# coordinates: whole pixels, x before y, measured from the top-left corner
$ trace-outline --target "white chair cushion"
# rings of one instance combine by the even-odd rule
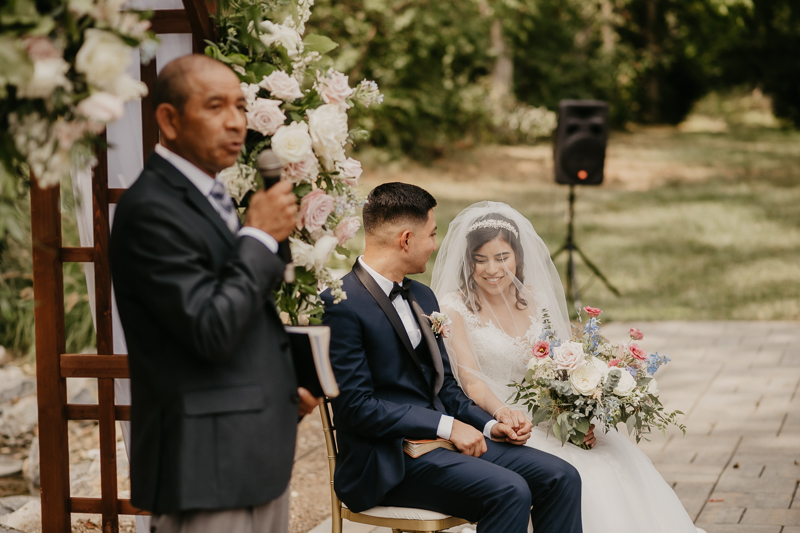
[[[452,516],[428,510],[414,508],[396,507],[376,506],[376,507],[363,511],[359,514],[367,515],[380,518],[418,520],[444,520]],[[347,507],[343,502],[342,507]]]

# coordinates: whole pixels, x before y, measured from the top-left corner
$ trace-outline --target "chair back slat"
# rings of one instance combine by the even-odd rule
[[[326,445],[329,470],[332,510],[332,533],[341,533],[342,529],[341,502],[335,492],[334,485],[334,478],[337,456],[338,452],[330,410],[330,405],[326,397],[319,408]]]

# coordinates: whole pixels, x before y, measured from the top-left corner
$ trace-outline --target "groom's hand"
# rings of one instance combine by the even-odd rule
[[[502,441],[517,445],[523,445],[530,438],[530,429],[525,433],[514,431],[514,429],[503,423],[499,422],[491,427],[491,437],[493,441],[504,442]]]
[[[473,427],[457,420],[454,420],[453,427],[451,432],[450,439],[459,451],[463,454],[478,457],[484,454],[487,450],[485,439],[483,434]]]

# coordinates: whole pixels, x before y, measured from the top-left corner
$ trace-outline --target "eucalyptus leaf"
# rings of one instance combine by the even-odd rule
[[[314,34],[308,34],[303,41],[304,49],[307,51],[319,52],[321,54],[326,54],[338,47],[338,44],[329,38],[325,36]]]

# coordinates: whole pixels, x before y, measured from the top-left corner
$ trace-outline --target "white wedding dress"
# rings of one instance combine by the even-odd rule
[[[615,431],[597,435],[596,447],[588,451],[568,443],[563,446],[552,434],[548,436],[542,427],[535,427],[526,445],[559,457],[574,466],[580,474],[582,481],[582,512],[584,533],[694,533],[704,531],[695,527],[675,493],[658,472],[648,457],[623,435]],[[458,313],[463,320],[473,353],[492,390],[499,399],[506,400],[514,393],[514,388],[496,385],[521,381],[526,371],[526,366],[531,356],[531,338],[538,338],[544,326],[538,317],[531,317],[531,324],[525,337],[513,338],[492,322],[484,323],[468,309],[456,293],[450,293],[440,300],[441,308],[448,313]],[[525,411],[522,407],[510,406]]]

